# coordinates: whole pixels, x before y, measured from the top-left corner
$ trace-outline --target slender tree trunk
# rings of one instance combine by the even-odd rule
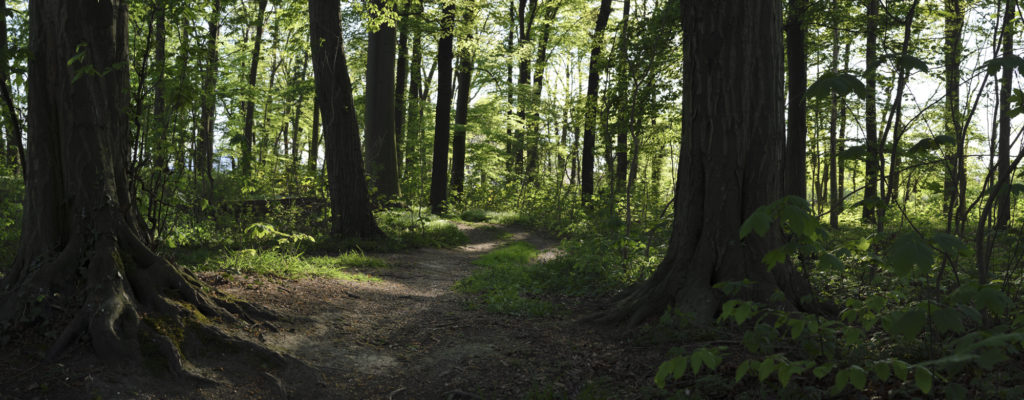
[[[522,57],[518,65],[517,108],[517,115],[522,126],[516,130],[516,141],[520,149],[516,157],[516,167],[518,172],[526,172],[526,180],[532,180],[536,178],[530,169],[537,166],[525,166],[522,149],[526,149],[527,154],[526,159],[536,156],[536,138],[526,135],[531,131],[530,127],[536,122],[527,120],[527,108],[535,108],[535,101],[532,97],[533,92],[529,87],[531,80],[530,57]],[[520,48],[529,46],[532,41],[532,29],[537,9],[537,0],[519,0],[518,21],[519,44]]]
[[[320,114],[321,116],[319,97],[314,94],[313,111],[312,109],[313,119],[313,123],[311,131],[311,138],[307,158],[307,167],[310,172],[315,172],[318,166],[320,133]]]
[[[585,112],[582,163],[581,190],[581,197],[582,203],[587,204],[590,200],[594,192],[594,165],[595,131],[598,110],[597,100],[600,81],[601,67],[600,69],[601,46],[597,45],[601,40],[608,21],[611,9],[611,0],[602,0],[596,22],[589,64],[588,83],[585,104]]]
[[[416,148],[419,140],[419,134],[422,124],[421,117],[422,101],[420,100],[422,80],[421,76],[422,60],[422,34],[416,33],[413,38],[411,62],[410,63],[410,71],[407,119],[408,123],[407,132],[405,143],[405,157],[403,170],[407,171],[418,171],[417,167],[421,161],[417,156]]]
[[[766,302],[779,289],[786,295],[786,302],[792,306],[802,305],[800,298],[811,291],[807,282],[788,264],[777,265],[769,271],[761,262],[765,253],[781,245],[781,233],[775,230],[762,237],[754,234],[740,240],[737,236],[741,225],[756,209],[781,198],[783,185],[780,167],[785,143],[783,95],[782,14],[780,2],[752,2],[745,0],[721,0],[710,2],[683,2],[684,106],[682,120],[683,129],[672,233],[665,258],[650,279],[631,290],[602,320],[637,324],[660,315],[671,305],[677,311],[692,313],[698,323],[710,323],[725,298],[711,286],[718,282],[751,280],[754,284],[741,290],[738,297]],[[765,99],[753,103],[750,98]]]
[[[829,153],[828,157],[829,169],[828,179],[829,185],[829,223],[832,228],[838,229],[838,217],[841,210],[841,201],[838,189],[838,168],[837,155],[839,99],[837,93],[833,93],[830,97],[829,136]],[[840,43],[839,42],[839,33],[838,20],[834,20],[832,30],[832,49],[831,72],[838,73]],[[836,10],[832,9],[833,17],[837,19]],[[833,7],[837,4],[834,0]]]
[[[167,123],[165,102],[166,68],[167,61],[166,56],[166,5],[164,0],[156,0],[155,4],[154,16],[156,20],[155,47],[154,63],[156,74],[154,78],[153,103],[153,114],[154,118],[152,147],[151,151],[154,156],[154,166],[160,171],[167,169],[167,157],[169,140],[167,136],[169,132]]]
[[[199,135],[195,159],[196,169],[205,188],[206,195],[209,196],[213,186],[212,179],[213,152],[214,142],[214,127],[216,119],[216,97],[217,74],[219,59],[217,45],[219,33],[221,8],[220,0],[213,0],[213,11],[208,18],[207,53],[207,63],[202,86],[202,99]]]
[[[254,121],[255,103],[251,96],[244,102],[245,116],[243,132],[241,167],[243,175],[247,177],[251,174],[253,158],[253,146],[255,142],[254,129]],[[256,30],[249,72],[247,82],[250,90],[255,91],[263,32],[264,22],[264,16],[267,5],[267,0],[259,0],[258,5],[258,13],[256,23]]]
[[[299,144],[302,129],[300,124],[303,106],[305,99],[304,97],[305,93],[300,91],[297,97],[295,105],[295,111],[292,120],[292,129],[291,152],[292,163],[291,170],[293,175],[298,171],[300,162],[300,148]],[[306,80],[309,53],[303,52],[302,59],[302,64],[295,83],[296,86],[302,85]]]
[[[785,173],[785,194],[807,199],[807,181],[806,148],[807,129],[806,118],[807,112],[805,94],[807,86],[806,29],[804,23],[804,14],[806,10],[806,0],[789,0],[789,16],[785,27],[788,64],[787,72],[788,76],[789,107],[787,123],[787,131]]]
[[[451,181],[452,192],[462,195],[465,177],[466,139],[469,99],[474,62],[469,54],[461,56],[457,72],[458,86],[456,98],[455,125],[452,144],[452,158]]]
[[[1006,227],[1010,218],[1010,193],[1011,171],[1009,167],[1010,159],[1011,111],[1010,97],[1012,93],[1013,83],[1013,72],[1014,68],[1007,66],[1002,69],[999,98],[999,136],[997,165],[998,179],[1001,183],[1002,190],[993,194],[999,197],[996,202],[997,206],[995,227],[1000,230]],[[1016,13],[1016,0],[1007,0],[1003,18],[1002,45],[1003,58],[1008,59],[1014,55],[1014,20]]]
[[[960,66],[962,46],[963,13],[961,0],[944,0],[945,13],[944,26],[944,81],[946,95],[944,119],[944,132],[955,140],[956,144],[955,151],[946,163],[946,173],[944,199],[947,224],[946,233],[954,233],[960,216],[960,211],[964,206],[960,201],[960,183],[965,180],[965,162],[964,151],[966,138],[963,131],[960,112],[960,88],[961,70]]]
[[[435,122],[435,127],[430,195],[430,201],[431,213],[441,215],[444,211],[448,193],[447,182],[450,134],[453,65],[453,32],[455,16],[455,7],[452,3],[444,7],[444,15],[442,23],[443,31],[438,44],[438,54],[437,58],[438,70],[438,76],[437,85],[438,89]]]
[[[879,162],[881,154],[877,136],[877,118],[876,103],[878,58],[877,53],[877,46],[879,7],[879,0],[867,0],[867,16],[865,70],[865,80],[867,91],[867,97],[865,101],[865,143],[867,151],[865,170],[865,183],[863,207],[861,217],[863,221],[871,223],[876,222],[876,206],[878,202],[878,178],[881,172]]]
[[[628,66],[628,50],[630,46],[630,29],[629,25],[630,13],[630,0],[623,0],[621,30],[619,44],[619,62],[626,68],[622,68],[617,81],[615,93],[620,95],[618,108],[625,108],[629,97],[627,93],[628,82],[633,70]],[[615,170],[613,191],[627,181],[627,141],[631,127],[629,119],[623,112],[619,112],[618,118],[622,120],[618,125],[615,152]]]
[[[7,111],[5,118],[7,128],[7,141],[5,151],[7,161],[16,166],[24,181],[26,177],[25,151],[22,137],[21,118],[17,109],[10,87],[10,72],[9,67],[10,59],[6,18],[7,12],[6,0],[0,0],[0,95],[3,99]]]
[[[331,201],[332,234],[348,237],[372,238],[383,236],[372,213],[360,148],[358,118],[355,110],[340,24],[340,3],[335,0],[309,0],[311,43],[315,84],[323,120],[325,151],[325,164]]]
[[[395,122],[396,162],[398,169],[398,176],[400,180],[404,170],[403,167],[405,156],[404,151],[405,147],[406,109],[409,103],[406,99],[406,95],[408,80],[409,58],[408,60],[409,34],[408,23],[400,23],[399,28],[400,30],[398,42],[398,57],[396,67],[395,90],[395,112],[394,110]]]
[[[533,89],[532,97],[538,106],[534,108],[531,119],[532,137],[528,149],[526,169],[530,178],[536,183],[538,174],[540,154],[540,146],[542,135],[540,124],[540,104],[543,92],[545,70],[547,66],[551,23],[557,14],[558,4],[548,6],[546,15],[542,16],[541,35],[538,50],[537,60],[534,64]]]
[[[393,25],[383,24],[369,34],[367,53],[365,108],[366,166],[372,185],[375,189],[375,202],[381,203],[399,196],[397,151],[396,146],[395,103],[395,71],[396,29]],[[386,8],[386,0],[373,0],[373,4],[380,8]]]
[[[894,201],[898,201],[898,191],[900,187],[900,176],[901,158],[899,148],[905,129],[902,119],[902,99],[910,74],[910,66],[898,64],[897,73],[896,93],[891,114],[892,120],[893,137],[890,158],[888,186],[883,205],[879,210],[879,218],[876,229],[880,232],[884,230],[885,222],[885,217],[889,204]],[[910,45],[912,38],[912,26],[919,0],[914,0],[904,22],[904,35],[900,55],[904,56],[909,55]],[[888,122],[883,134],[883,139],[887,134],[890,126]]]

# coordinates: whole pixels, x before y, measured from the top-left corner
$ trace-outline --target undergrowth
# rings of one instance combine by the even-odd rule
[[[355,269],[382,268],[388,265],[382,260],[353,251],[334,256],[306,256],[299,254],[288,254],[276,251],[263,251],[252,249],[233,251],[209,258],[205,262],[189,267],[201,271],[214,271],[235,274],[252,274],[294,279],[318,276],[338,279],[358,281],[380,281],[380,278],[352,270]]]

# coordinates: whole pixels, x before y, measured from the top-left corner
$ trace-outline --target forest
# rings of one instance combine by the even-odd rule
[[[1024,10],[1017,0],[189,0],[0,0],[0,344],[0,398],[185,398],[500,399],[1023,398],[1024,389],[1024,204],[1024,168],[1024,57],[1017,54]]]

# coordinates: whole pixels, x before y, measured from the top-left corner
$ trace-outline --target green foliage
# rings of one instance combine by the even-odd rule
[[[546,301],[534,298],[542,292],[543,286],[538,284],[539,270],[545,266],[530,264],[538,252],[526,242],[515,242],[487,253],[473,262],[483,268],[477,270],[470,276],[458,282],[455,286],[455,290],[466,293],[481,294],[480,300],[488,311],[513,315],[544,316],[554,311],[554,305]]]
[[[297,279],[317,276],[338,279],[375,282],[381,279],[358,271],[359,270],[384,268],[388,265],[382,260],[356,252],[349,252],[334,256],[318,256],[314,257],[283,253],[276,251],[263,251],[252,249],[234,250],[208,259],[201,264],[188,266],[196,270],[221,272],[228,274],[250,274],[263,275],[289,279]]]

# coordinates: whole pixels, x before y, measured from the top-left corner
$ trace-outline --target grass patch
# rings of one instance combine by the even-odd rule
[[[475,208],[466,210],[461,213],[459,218],[464,221],[471,222],[482,222],[488,220],[488,213],[484,210]]]
[[[475,260],[474,264],[484,267],[476,271],[470,276],[458,282],[455,286],[455,290],[466,293],[479,294],[483,305],[488,311],[505,314],[516,315],[543,316],[551,314],[555,309],[552,303],[526,296],[541,294],[541,287],[536,283],[537,271],[544,266],[529,263],[537,256],[537,250],[526,242],[516,242],[490,252]]]
[[[201,264],[192,266],[193,269],[204,271],[216,271],[228,273],[264,275],[290,279],[295,279],[316,276],[347,280],[376,282],[382,279],[350,269],[357,268],[380,268],[388,266],[383,260],[352,251],[336,256],[308,256],[285,254],[273,251],[258,251],[253,248],[229,252],[217,257],[208,258]]]

